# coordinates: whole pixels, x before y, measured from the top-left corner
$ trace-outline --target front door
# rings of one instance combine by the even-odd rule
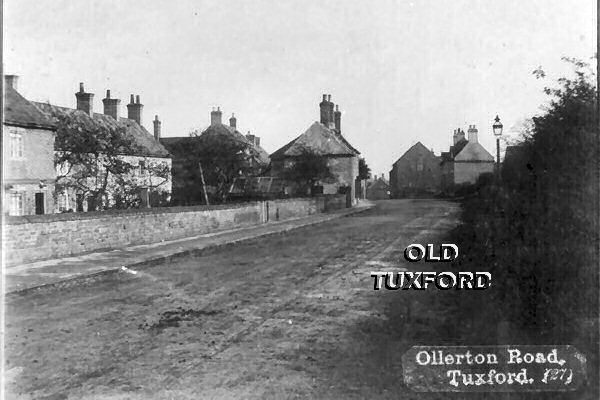
[[[44,193],[35,193],[35,213],[38,214],[45,214],[45,210]]]

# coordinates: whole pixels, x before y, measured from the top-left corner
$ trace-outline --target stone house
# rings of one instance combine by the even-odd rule
[[[54,191],[56,175],[54,167],[54,146],[56,126],[53,121],[40,112],[34,105],[23,97],[17,90],[18,76],[8,74],[5,78],[5,85],[3,135],[2,157],[3,163],[3,213],[11,215],[26,215],[52,213],[54,209]]]
[[[48,117],[56,121],[62,116],[71,116],[77,125],[77,129],[89,134],[98,128],[122,129],[125,135],[134,144],[117,156],[132,167],[130,172],[124,176],[109,175],[107,189],[109,195],[105,204],[99,204],[74,178],[82,166],[56,165],[56,175],[63,178],[59,179],[61,188],[55,195],[56,201],[55,212],[75,211],[82,212],[111,207],[120,202],[122,187],[118,182],[126,182],[137,191],[136,195],[142,207],[164,205],[168,203],[171,192],[171,155],[159,142],[161,134],[161,121],[155,116],[153,134],[149,133],[142,124],[143,106],[138,96],[131,95],[129,104],[127,104],[128,114],[126,118],[120,116],[120,99],[111,98],[109,89],[103,101],[103,113],[94,112],[93,93],[86,93],[82,82],[79,92],[75,93],[76,99],[76,108],[63,107],[41,102],[33,102],[38,109]],[[86,178],[90,181],[103,178],[106,172],[99,168],[97,176]],[[153,172],[158,170],[166,171],[160,175]],[[64,149],[55,147],[57,154]]]
[[[440,191],[441,170],[440,169],[440,158],[420,142],[418,142],[409,149],[394,163],[390,172],[390,190],[392,198],[421,197],[434,195]]]
[[[285,169],[290,167],[303,152],[307,150],[326,157],[328,166],[334,177],[329,182],[320,182],[323,189],[323,194],[335,194],[344,191],[350,191],[350,199],[353,205],[356,201],[356,191],[355,187],[358,174],[358,157],[360,153],[343,137],[341,130],[341,113],[331,100],[331,95],[323,95],[323,99],[320,105],[320,122],[315,122],[301,135],[271,154],[271,175],[275,177],[283,177]]]
[[[465,137],[464,131],[460,129],[454,130],[453,143],[448,152],[442,153],[442,159],[440,164],[442,176],[441,182],[443,191],[447,193],[452,193],[458,185],[474,184],[483,173],[494,173],[494,158],[478,141],[478,131],[475,125],[469,125],[468,132],[468,141]]]
[[[229,120],[229,125],[222,124],[222,112],[219,107],[210,112],[210,125],[202,130],[197,136],[174,137],[167,137],[161,138],[161,142],[173,156],[173,200],[175,204],[182,205],[203,204],[198,159],[191,153],[191,149],[196,147],[202,137],[214,135],[227,137],[247,147],[248,158],[252,168],[260,173],[268,167],[270,159],[268,153],[260,146],[260,137],[249,133],[244,136],[237,128],[237,119],[233,113]],[[212,189],[208,187],[207,192]]]

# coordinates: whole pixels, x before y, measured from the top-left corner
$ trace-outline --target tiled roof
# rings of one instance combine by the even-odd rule
[[[169,153],[164,146],[155,140],[153,135],[148,132],[145,128],[133,120],[121,117],[118,122],[110,116],[104,114],[94,113],[92,117],[82,111],[70,108],[57,106],[45,103],[35,102],[31,102],[41,111],[50,118],[55,119],[62,115],[68,115],[77,116],[78,121],[82,123],[84,130],[99,126],[113,128],[121,127],[125,128],[126,135],[133,140],[136,145],[135,149],[124,152],[128,155],[158,157],[170,157]]]
[[[250,148],[254,149],[257,158],[260,163],[266,165],[269,163],[269,156],[267,152],[258,145],[256,145],[250,141],[242,134],[234,128],[223,124],[217,124],[206,127],[199,136],[210,135],[226,135],[243,144],[250,146]],[[196,136],[190,137],[165,137],[161,138],[161,142],[168,148],[170,149],[174,146],[180,143],[191,143],[196,140]]]
[[[4,124],[13,125],[25,127],[55,130],[56,126],[54,122],[39,110],[10,86],[6,86],[5,89],[4,115],[5,119]]]
[[[402,156],[392,164],[395,165],[401,160],[408,155],[414,152],[428,153],[432,153],[430,154],[435,157],[435,154],[429,149],[425,146],[419,141],[408,149],[408,150],[404,152]]]
[[[352,147],[341,135],[326,127],[319,122],[315,122],[309,127],[307,131],[276,151],[271,155],[271,159],[279,159],[288,157],[300,156],[305,149],[311,150],[320,155],[343,156],[354,156],[360,154],[357,150]]]

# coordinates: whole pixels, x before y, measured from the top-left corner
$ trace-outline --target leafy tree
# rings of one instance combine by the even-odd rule
[[[544,89],[550,99],[543,112],[524,125],[523,139],[513,153],[505,157],[500,185],[489,185],[468,205],[464,214],[477,237],[469,238],[474,243],[489,243],[493,248],[470,257],[483,259],[493,252],[496,280],[504,285],[499,292],[503,297],[499,303],[506,306],[505,310],[522,323],[538,330],[543,326],[573,326],[575,331],[581,318],[598,318],[598,280],[598,206],[599,164],[597,94],[594,74],[586,63],[572,59],[565,59],[575,67],[573,76],[560,78],[557,85]],[[534,73],[540,80],[547,75],[539,68]]]
[[[371,175],[371,171],[364,158],[359,158],[359,164],[358,166],[359,170],[358,177],[361,181],[362,180],[370,179]]]
[[[229,189],[235,178],[241,176],[252,176],[260,173],[262,166],[256,163],[256,151],[245,141],[228,132],[225,127],[215,127],[211,131],[200,134],[196,131],[190,132],[190,138],[173,145],[172,152],[180,156],[176,170],[178,184],[176,197],[178,202],[182,204],[203,204],[203,196],[200,169],[201,165],[206,187],[211,203],[220,203],[225,201]]]
[[[137,145],[126,133],[123,126],[115,127],[92,123],[82,115],[76,113],[55,115],[57,119],[57,132],[55,142],[55,164],[57,168],[56,188],[58,193],[64,189],[72,190],[88,199],[88,210],[137,207],[140,203],[139,193],[143,189],[154,190],[166,183],[170,175],[169,167],[163,164],[150,162],[142,167],[138,164],[138,159],[128,159],[125,155],[139,153]],[[134,174],[140,168],[140,173]]]
[[[332,180],[334,176],[329,167],[327,157],[316,153],[312,150],[307,148],[303,148],[300,155],[293,158],[289,165],[285,166],[283,172],[283,178],[288,181],[293,182],[297,185],[297,192],[305,194],[320,182],[326,182]]]

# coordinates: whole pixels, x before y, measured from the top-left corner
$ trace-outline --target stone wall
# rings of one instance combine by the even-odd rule
[[[307,198],[245,203],[235,205],[157,208],[142,210],[128,210],[82,213],[73,213],[9,217],[5,219],[4,241],[5,261],[9,265],[62,257],[95,251],[118,248],[130,245],[146,244],[192,236],[223,230],[251,226],[269,222],[280,221],[308,216],[325,210],[325,202],[316,198]]]

